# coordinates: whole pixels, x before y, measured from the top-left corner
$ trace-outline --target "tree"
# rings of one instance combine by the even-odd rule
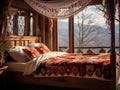
[[[75,45],[78,46],[82,47],[85,46],[96,46],[100,45],[101,42],[102,44],[102,40],[100,40],[101,34],[102,33],[104,32],[101,31],[103,28],[97,25],[99,23],[95,23],[93,19],[92,21],[92,15],[85,14],[87,13],[85,8],[84,12],[83,10],[79,16],[77,16],[77,25],[75,27],[75,43],[76,41]]]
[[[116,41],[115,44],[116,44],[116,46],[120,46],[120,28],[119,28],[119,14],[118,14],[118,4],[116,5],[116,13],[115,13],[115,40]],[[106,13],[107,13],[106,10],[104,9],[105,8],[99,5],[94,6],[96,7],[96,11],[95,12],[98,13],[99,15],[104,16],[107,19],[107,16]],[[104,14],[100,14],[99,12],[103,12]],[[107,29],[110,30],[110,29]],[[100,11],[98,12],[98,11]],[[107,21],[107,20],[106,20]],[[109,28],[109,27],[108,28]]]

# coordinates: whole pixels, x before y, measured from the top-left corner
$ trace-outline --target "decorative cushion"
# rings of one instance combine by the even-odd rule
[[[23,49],[23,50],[25,54],[29,60],[32,60],[40,55],[40,54],[34,47],[30,47],[30,48]]]
[[[38,52],[44,54],[42,53],[50,52],[50,49],[43,43],[31,43],[27,46],[31,47],[35,47],[36,48]]]
[[[24,62],[28,61],[28,59],[25,55],[23,51],[23,49],[28,48],[27,46],[17,46],[10,48],[10,50],[8,52],[8,53],[13,60],[19,62]]]
[[[30,47],[38,47],[41,46],[39,45],[43,43],[30,43],[27,45]]]
[[[50,52],[50,50],[45,44],[41,43],[38,47],[34,47],[38,50],[39,53],[45,53]]]

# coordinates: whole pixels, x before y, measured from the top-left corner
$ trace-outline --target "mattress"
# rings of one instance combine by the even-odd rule
[[[24,62],[16,62],[12,61],[14,62],[6,62],[6,64],[8,67],[8,71],[14,71],[19,72],[23,72],[25,68],[26,63]]]

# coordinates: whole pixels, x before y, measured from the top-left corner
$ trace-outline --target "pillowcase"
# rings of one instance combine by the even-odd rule
[[[46,45],[41,43],[38,47],[34,47],[38,50],[38,52],[43,54],[44,53],[50,52],[50,50]]]
[[[28,59],[25,55],[23,51],[23,49],[28,48],[27,46],[15,46],[11,48],[10,48],[8,52],[9,56],[15,61],[20,62],[24,62],[28,61]]]
[[[23,50],[25,54],[29,60],[32,60],[40,55],[40,54],[34,47],[30,47],[30,48],[23,49]]]
[[[39,45],[43,43],[30,43],[27,45],[30,47],[38,47],[41,46]]]
[[[44,54],[42,53],[50,52],[50,49],[43,43],[31,43],[27,45],[30,47],[35,47],[36,48],[38,52]]]

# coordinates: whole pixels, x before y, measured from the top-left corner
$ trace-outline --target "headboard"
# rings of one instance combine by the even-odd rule
[[[21,46],[28,45],[30,43],[35,43],[40,42],[40,37],[34,36],[10,36],[5,39],[8,41],[8,42],[10,46],[10,47],[17,46]]]

